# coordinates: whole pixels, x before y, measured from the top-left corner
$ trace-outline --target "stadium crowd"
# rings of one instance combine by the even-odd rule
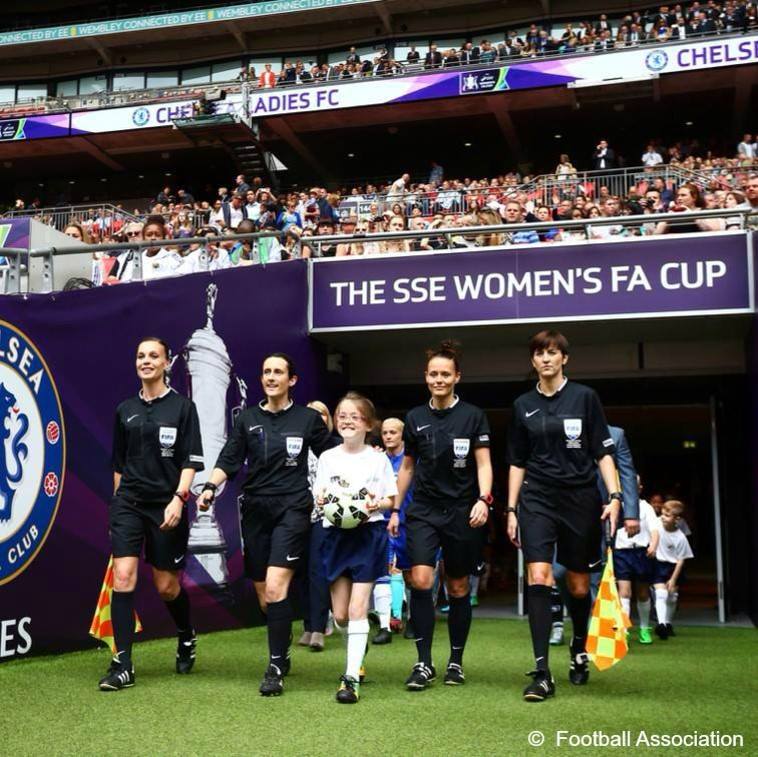
[[[277,71],[274,63],[245,65],[239,72],[236,85],[227,80],[226,89],[236,92],[242,83],[251,88],[269,88],[368,78],[397,76],[453,67],[480,65],[546,56],[604,52],[642,45],[724,34],[751,33],[758,30],[758,5],[754,2],[740,2],[736,0],[697,2],[686,4],[661,5],[657,10],[632,11],[621,17],[604,13],[595,19],[570,22],[540,22],[490,35],[494,39],[482,38],[476,43],[471,39],[458,47],[439,46],[433,42],[419,51],[416,46],[378,45],[373,53],[361,55],[353,45],[346,53],[344,61],[323,62],[323,56],[319,60],[285,57]],[[124,96],[144,102],[182,97],[204,98],[205,89],[195,86],[182,86],[162,91],[104,91],[100,93],[106,106],[112,94],[120,104]],[[45,101],[7,103],[0,106],[0,116],[10,117],[36,114],[68,107],[62,98],[52,97]]]
[[[391,76],[403,74],[408,68],[429,70],[490,63],[555,54],[569,54],[581,52],[600,52],[634,46],[647,42],[657,43],[723,33],[748,33],[758,29],[758,16],[754,2],[717,2],[710,0],[706,3],[663,5],[657,11],[631,12],[619,19],[609,19],[608,14],[601,14],[598,19],[558,25],[532,23],[525,33],[515,30],[508,31],[500,43],[484,38],[477,44],[469,40],[460,47],[439,48],[434,42],[423,55],[411,44],[403,61],[393,57],[386,47],[378,48],[376,55],[361,58],[355,47],[350,47],[344,62],[308,66],[302,59],[285,60],[279,72],[274,71],[272,64],[266,64],[260,73],[254,66],[241,70],[239,79],[263,88],[377,76]]]
[[[590,174],[577,172],[567,155],[561,155],[554,173],[536,178],[512,172],[492,178],[447,179],[443,165],[433,162],[426,182],[412,182],[408,172],[389,184],[359,186],[333,193],[320,186],[276,194],[257,177],[249,183],[244,175],[237,175],[233,189],[220,187],[214,199],[196,199],[188,189],[164,187],[146,210],[134,209],[133,220],[125,213],[92,210],[86,218],[68,225],[66,232],[87,243],[129,242],[141,237],[147,226],[160,226],[160,240],[178,240],[199,236],[269,232],[271,236],[253,241],[230,240],[206,244],[211,269],[313,256],[336,257],[444,249],[464,249],[504,244],[525,244],[737,228],[742,222],[740,215],[685,221],[676,225],[623,218],[673,212],[758,209],[757,145],[747,133],[737,145],[734,157],[699,156],[696,142],[682,142],[665,149],[650,142],[641,157],[640,172],[615,174],[615,156],[605,140],[599,143],[591,160],[602,169]],[[144,275],[171,275],[200,270],[199,246],[170,245],[172,262],[156,267],[151,254],[145,252]],[[93,278],[97,282],[129,280],[133,253],[120,252],[117,258],[97,256]],[[429,233],[412,239],[396,238],[356,240],[355,236],[407,231]],[[508,224],[556,222],[554,227],[508,232]],[[677,179],[659,170],[665,165],[687,170]],[[493,232],[483,232],[475,227],[502,226]],[[562,222],[587,221],[563,230]],[[628,184],[619,192],[619,177]],[[339,236],[352,237],[340,243]]]

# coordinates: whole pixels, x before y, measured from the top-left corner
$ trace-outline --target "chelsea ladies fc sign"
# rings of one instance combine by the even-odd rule
[[[61,496],[65,466],[65,439],[63,419],[59,398],[51,373],[38,349],[23,333],[10,324],[0,321],[0,585],[9,582],[26,569],[39,552],[54,522]]]

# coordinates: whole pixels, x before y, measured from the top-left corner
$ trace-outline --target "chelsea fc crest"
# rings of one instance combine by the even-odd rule
[[[51,374],[42,356],[34,344],[14,326],[0,321],[0,585],[11,581],[33,561],[44,543],[55,519],[62,492],[65,467],[65,430],[59,397]]]

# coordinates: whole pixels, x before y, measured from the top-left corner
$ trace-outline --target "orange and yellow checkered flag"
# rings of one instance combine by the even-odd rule
[[[601,671],[610,668],[624,657],[628,651],[628,644],[626,638],[626,629],[632,625],[622,608],[618,595],[613,564],[612,550],[608,548],[607,559],[592,612],[586,646],[586,650],[590,658]]]
[[[115,647],[111,615],[111,597],[113,589],[113,557],[111,554],[89,632],[91,636],[107,644],[115,655],[117,651]],[[135,610],[135,632],[140,632],[143,627]]]

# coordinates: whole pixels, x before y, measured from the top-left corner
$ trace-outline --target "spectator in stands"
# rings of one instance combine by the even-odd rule
[[[191,207],[195,204],[195,199],[193,195],[182,188],[177,191],[177,195],[176,202],[186,206]]]
[[[207,270],[217,270],[231,267],[231,262],[228,252],[224,247],[217,244],[208,242],[204,245],[198,244],[192,244],[182,259],[181,265],[178,270],[179,274],[195,273]],[[218,232],[213,227],[203,227],[195,235],[199,237],[215,237]],[[206,256],[206,263],[202,258],[204,252]]]
[[[424,65],[425,69],[433,69],[441,67],[443,61],[442,54],[437,50],[437,46],[431,43],[430,48],[425,57],[425,61]]]
[[[724,229],[724,223],[722,219],[699,219],[692,222],[675,223],[665,222],[659,222],[655,230],[655,234],[678,233],[688,233],[700,231],[715,231]],[[704,209],[705,205],[704,199],[698,186],[693,183],[686,183],[678,187],[675,204],[668,210],[686,213]]]
[[[435,187],[442,185],[444,177],[444,168],[440,164],[433,160],[431,162],[431,168],[428,181],[429,184]]]
[[[601,14],[599,19],[595,26],[595,33],[599,35],[605,31],[611,32],[612,30],[610,22],[608,20],[607,14]]]
[[[615,153],[608,145],[608,143],[605,139],[601,139],[596,147],[592,157],[592,164],[593,170],[602,170],[615,168],[617,163]]]
[[[420,61],[420,55],[415,46],[410,46],[409,50],[406,56],[406,63],[409,65],[417,65]]]
[[[474,47],[472,41],[467,41],[461,48],[460,52],[457,56],[461,65],[472,65],[479,62],[480,52],[479,47]]]
[[[288,231],[290,228],[295,227],[298,231],[302,229],[304,224],[301,216],[297,211],[297,202],[293,199],[289,199],[285,208],[281,210],[276,219],[276,228],[284,232]]]
[[[511,200],[506,203],[505,212],[505,224],[520,224],[524,222],[524,212],[522,207],[518,202]],[[539,242],[539,238],[537,232],[533,230],[522,230],[511,233],[510,240],[511,244],[531,244]]]
[[[387,199],[389,203],[397,200],[402,200],[406,192],[406,188],[410,181],[410,176],[408,173],[404,173],[403,175],[392,183],[389,191],[387,194]]]
[[[746,197],[745,202],[736,207],[739,209],[758,211],[758,174],[754,174],[749,177],[745,190]]]
[[[381,243],[380,250],[381,253],[401,253],[410,251],[410,243],[408,239],[392,239]],[[406,226],[404,217],[395,215],[390,218],[387,231],[395,233],[405,231]]]
[[[235,180],[236,187],[235,189],[235,193],[244,197],[250,189],[250,187],[246,180],[245,174],[239,174]]]
[[[659,152],[656,150],[654,145],[651,143],[647,145],[646,152],[641,157],[642,165],[648,168],[653,168],[663,163],[663,159]]]
[[[540,242],[546,242],[561,241],[561,236],[560,229],[556,228],[551,228],[537,231]],[[535,215],[538,222],[548,222],[552,220],[550,208],[542,204],[535,209]]]
[[[740,160],[749,164],[758,157],[758,144],[754,142],[751,134],[745,133],[742,140],[737,146],[737,156]]]
[[[634,46],[646,40],[647,36],[642,26],[636,23],[632,23],[629,30],[626,40],[627,44]]]
[[[163,205],[167,205],[171,203],[175,202],[175,198],[171,191],[171,187],[167,186],[160,192],[159,192],[156,198],[156,203]]]
[[[264,65],[264,70],[259,77],[258,82],[259,87],[264,88],[273,88],[277,82],[277,76],[272,70],[272,66],[269,62]]]
[[[594,43],[594,52],[604,52],[613,49],[614,45],[614,41],[609,30],[602,30],[596,37]]]
[[[571,162],[568,154],[560,154],[559,161],[555,169],[556,178],[560,181],[576,176],[577,171]]]
[[[229,203],[222,203],[221,209],[225,228],[236,229],[240,222],[244,219],[245,215],[243,209],[243,196],[238,194],[234,194]]]
[[[501,61],[519,57],[522,45],[518,43],[516,37],[509,34],[502,43],[498,44],[497,49],[497,58]]]
[[[361,59],[357,52],[355,47],[351,46],[348,53],[345,61],[348,65],[353,64],[361,64]]]
[[[318,222],[317,229],[317,236],[334,236],[335,232],[335,225],[334,220],[330,217],[321,217]],[[321,244],[320,249],[320,253],[322,257],[335,257],[337,250],[337,246],[334,242]]]
[[[141,233],[142,241],[155,241],[156,245],[142,250],[142,276],[144,280],[156,279],[175,275],[181,266],[182,258],[175,250],[168,250],[162,243],[167,239],[167,231],[164,219],[160,216],[149,216],[146,221]],[[120,281],[131,281],[133,276],[133,261],[135,253],[133,253],[124,260],[123,275],[119,275]]]
[[[490,64],[495,62],[497,56],[497,52],[489,40],[482,40],[479,49],[479,55],[478,62],[481,64]]]

